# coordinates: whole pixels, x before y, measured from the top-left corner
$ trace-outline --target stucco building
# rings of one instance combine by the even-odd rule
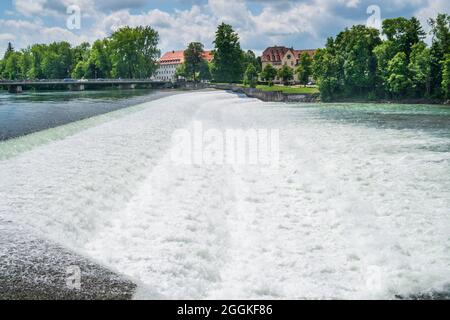
[[[306,52],[308,54],[313,57],[317,50],[313,49],[301,50],[296,50],[292,48],[288,48],[283,46],[274,46],[266,49],[263,53],[261,58],[263,70],[268,64],[272,65],[276,70],[281,69],[284,64],[295,70],[298,66],[301,55]],[[298,82],[298,74],[295,73],[294,77],[294,81]],[[276,81],[280,81],[277,78]]]
[[[158,81],[176,81],[176,71],[178,67],[184,63],[184,51],[171,51],[165,53],[159,60],[159,66],[153,78]],[[211,51],[204,51],[203,57],[207,62],[211,62],[213,59],[213,55]]]

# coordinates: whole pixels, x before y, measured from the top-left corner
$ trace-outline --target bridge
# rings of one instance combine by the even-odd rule
[[[4,87],[11,93],[21,93],[26,87],[43,88],[53,86],[66,86],[69,90],[76,91],[81,91],[85,90],[86,86],[94,87],[109,86],[116,86],[120,89],[134,89],[138,85],[146,85],[155,88],[172,88],[175,84],[171,82],[156,81],[149,79],[84,79],[80,80],[68,79],[50,79],[48,80],[0,80],[0,87]]]

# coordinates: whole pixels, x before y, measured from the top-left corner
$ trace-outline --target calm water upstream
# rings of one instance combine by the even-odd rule
[[[60,126],[32,135],[0,143],[0,154],[15,151],[0,161],[0,220],[30,227],[35,232],[135,279],[141,285],[136,296],[142,298],[204,299],[371,298],[421,297],[435,294],[450,295],[450,108],[419,105],[339,104],[293,104],[267,103],[220,91],[184,93],[163,98],[101,116],[102,121],[74,122],[69,133]],[[176,165],[172,160],[172,133],[178,129],[192,130],[194,124],[200,122],[205,129],[279,129],[280,167],[201,165]],[[69,110],[70,105],[90,113],[92,108],[109,109],[113,105],[128,105],[136,99],[140,102],[153,96],[130,97],[128,101],[88,97],[55,100],[52,96],[4,97],[1,107],[11,111],[0,113],[3,135],[26,131],[34,120],[30,113],[39,109],[52,111],[37,113],[45,123],[62,118],[58,110]],[[25,113],[27,121],[11,125],[5,118],[20,119]]]
[[[105,90],[103,91],[94,91],[72,92],[68,91],[36,92],[26,91],[21,94],[10,94],[4,91],[0,91],[0,141],[8,139],[83,119],[96,115],[105,113],[135,105],[166,95],[160,91],[142,90]]]

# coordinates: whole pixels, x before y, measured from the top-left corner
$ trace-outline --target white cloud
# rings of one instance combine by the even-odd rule
[[[0,39],[0,46],[5,47],[10,35],[15,35],[14,44],[18,48],[34,43],[66,40],[76,44],[86,40],[90,41],[107,36],[119,27],[126,25],[150,25],[160,33],[160,47],[164,51],[184,48],[191,41],[202,41],[207,48],[211,48],[217,25],[222,22],[230,23],[238,32],[241,38],[242,47],[253,49],[259,52],[267,46],[277,44],[301,48],[322,46],[327,36],[332,36],[345,27],[365,22],[367,18],[366,9],[369,4],[378,4],[382,10],[382,17],[390,16],[417,15],[425,25],[427,19],[434,16],[439,12],[450,12],[449,0],[339,0],[277,1],[211,0],[197,5],[195,0],[189,9],[166,12],[158,9],[145,11],[138,14],[131,13],[129,9],[142,7],[147,1],[143,0],[118,1],[88,0],[13,0],[16,12],[24,16],[19,20],[0,20],[0,28],[4,32]],[[65,29],[66,7],[70,4],[80,5],[83,16],[82,30],[75,32]],[[49,16],[58,22],[51,27],[45,24]],[[259,10],[252,12],[250,2],[259,4]]]

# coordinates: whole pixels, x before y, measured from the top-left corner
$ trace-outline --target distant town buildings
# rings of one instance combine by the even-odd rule
[[[288,48],[283,46],[274,46],[266,49],[263,53],[261,58],[262,64],[263,69],[269,64],[278,70],[282,68],[283,65],[286,65],[294,69],[298,66],[301,55],[306,52],[312,57],[315,55],[316,51],[315,49],[301,50],[296,50],[292,48]],[[298,74],[295,72],[294,81],[298,81]],[[279,81],[279,79],[275,79],[275,81]]]
[[[173,81],[177,80],[176,77],[176,71],[178,67],[184,63],[184,51],[171,51],[165,53],[159,60],[159,67],[156,72],[154,78],[158,81]],[[203,57],[207,62],[211,62],[213,59],[213,55],[211,51],[204,51]]]

